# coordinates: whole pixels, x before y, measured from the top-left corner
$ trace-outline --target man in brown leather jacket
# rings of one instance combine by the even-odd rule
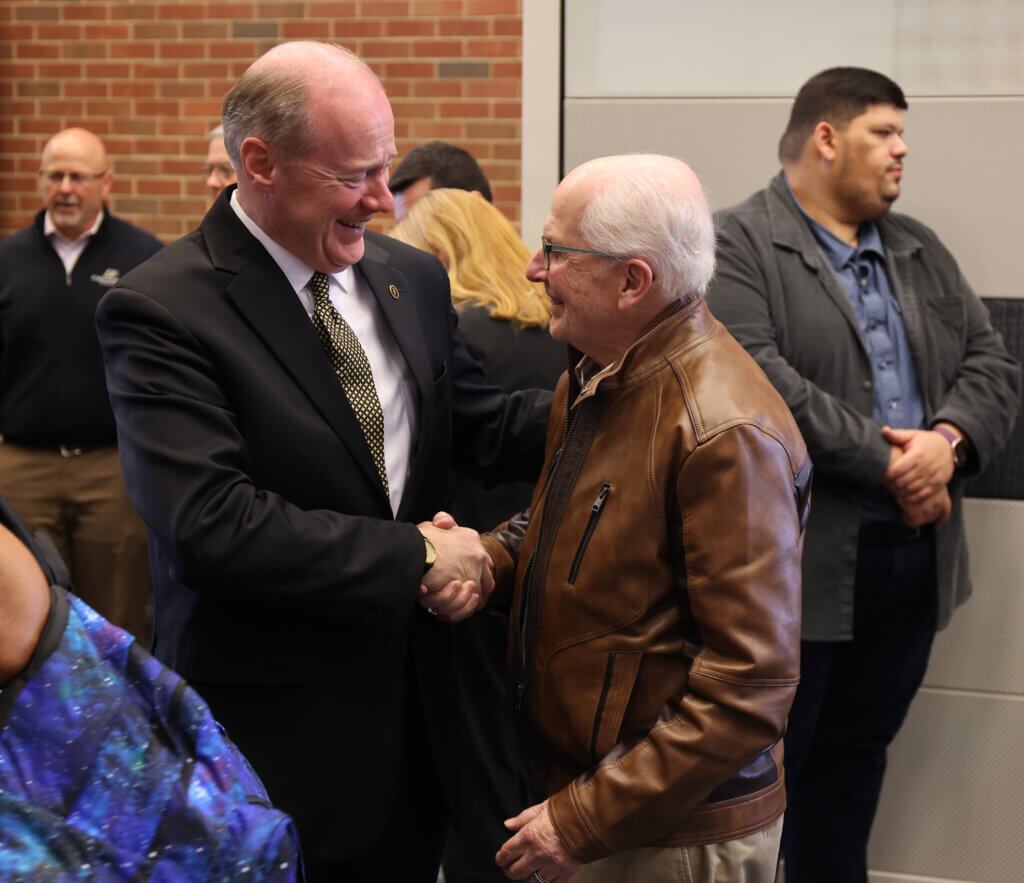
[[[572,346],[571,370],[560,379],[548,429],[546,464],[528,517],[514,519],[484,539],[496,565],[497,594],[511,594],[510,676],[528,763],[529,808],[506,824],[513,833],[496,858],[509,877],[559,882],[662,879],[659,868],[684,868],[682,880],[772,881],[774,876],[784,802],[781,737],[798,678],[801,548],[810,490],[811,462],[791,414],[759,368],[707,309],[702,298],[714,267],[714,228],[699,182],[688,166],[666,156],[601,158],[577,168],[558,186],[528,277],[544,283],[552,302],[551,334]]]

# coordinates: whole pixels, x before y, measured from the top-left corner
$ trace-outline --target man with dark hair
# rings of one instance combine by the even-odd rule
[[[489,182],[475,159],[465,150],[452,144],[436,140],[419,145],[411,150],[392,172],[389,185],[395,200],[394,214],[397,220],[402,220],[416,200],[429,190],[443,188],[461,189],[479,194],[489,202],[493,201]]]
[[[780,151],[783,171],[763,190],[719,215],[719,269],[707,296],[710,307],[761,365],[794,413],[816,467],[814,498],[804,553],[801,680],[786,732],[787,811],[782,841],[787,883],[866,881],[866,845],[882,785],[887,751],[924,676],[933,637],[971,592],[961,500],[966,479],[982,470],[1009,437],[1020,402],[1020,371],[950,253],[926,225],[888,210],[898,197],[907,147],[902,137],[905,100],[897,84],[879,73],[857,68],[832,68],[812,78],[798,93]]]
[[[380,81],[349,51],[316,42],[277,45],[252,64],[225,97],[223,112],[225,143],[239,181],[219,196],[198,229],[128,276],[102,300],[97,319],[130,492],[148,526],[156,589],[155,655],[190,679],[262,777],[274,801],[295,818],[312,880],[374,879],[434,883],[440,860],[456,740],[450,627],[446,623],[470,614],[492,583],[490,562],[474,530],[438,531],[425,519],[443,504],[452,453],[470,462],[537,475],[550,394],[504,394],[488,384],[457,336],[447,274],[435,257],[365,229],[374,214],[392,209],[387,173],[395,151],[393,115]]]
[[[0,491],[32,530],[47,529],[68,565],[77,593],[109,620],[145,640],[148,632],[146,609],[151,594],[144,526],[128,500],[118,456],[116,429],[106,389],[101,352],[96,337],[94,314],[99,300],[126,273],[163,248],[159,239],[110,213],[105,203],[114,182],[104,144],[95,134],[79,127],[56,133],[43,148],[39,173],[40,190],[44,206],[31,226],[0,242]]]

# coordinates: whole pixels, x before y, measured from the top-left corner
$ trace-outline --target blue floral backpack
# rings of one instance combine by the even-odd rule
[[[131,635],[117,628],[59,585],[51,585],[51,610],[30,664],[0,691],[0,879],[7,881],[289,881],[304,880],[296,829],[288,816],[270,806],[266,792],[250,766],[213,718],[207,705],[181,678],[142,649]],[[55,571],[0,497],[0,518],[36,555],[52,583]]]

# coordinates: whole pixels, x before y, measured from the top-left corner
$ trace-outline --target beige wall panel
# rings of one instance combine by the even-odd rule
[[[938,877],[982,883],[1007,883],[1024,879],[1024,840],[1021,836],[1021,798],[1024,793],[1024,756],[1021,751],[1021,735],[1024,731],[1024,699],[924,688],[917,696],[903,728],[891,748],[889,767],[869,850],[869,866],[877,872]]]
[[[956,256],[978,295],[992,297],[1024,297],[1024,274],[1020,267],[1020,231],[1024,229],[1024,178],[1017,157],[1024,139],[1024,98],[961,99],[911,98],[906,132],[910,146],[903,195],[896,207],[932,226]],[[566,171],[594,156],[639,151],[670,153],[688,161],[700,174],[714,208],[732,205],[765,185],[777,169],[776,144],[788,117],[790,99],[726,100],[666,99],[593,100],[565,101],[563,158]]]
[[[972,598],[957,611],[950,626],[937,636],[925,682],[929,686],[965,690],[978,690],[1024,696],[1024,641],[1020,638],[1024,625],[1024,502],[996,500],[966,500],[965,510],[974,592]],[[1023,866],[1020,879],[1024,880]]]

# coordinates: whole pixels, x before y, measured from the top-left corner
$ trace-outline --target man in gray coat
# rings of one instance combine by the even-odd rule
[[[1010,435],[1020,400],[1020,372],[953,258],[931,230],[912,218],[888,212],[899,194],[907,146],[902,137],[905,99],[898,85],[881,74],[858,68],[831,68],[810,79],[798,93],[779,151],[783,171],[763,190],[719,215],[718,274],[706,297],[713,312],[752,354],[792,409],[807,444],[817,472],[803,560],[803,614],[801,680],[786,732],[787,811],[782,846],[787,881],[866,881],[866,848],[883,778],[887,750],[924,675],[934,634],[971,592],[961,503],[965,479],[983,469]]]

